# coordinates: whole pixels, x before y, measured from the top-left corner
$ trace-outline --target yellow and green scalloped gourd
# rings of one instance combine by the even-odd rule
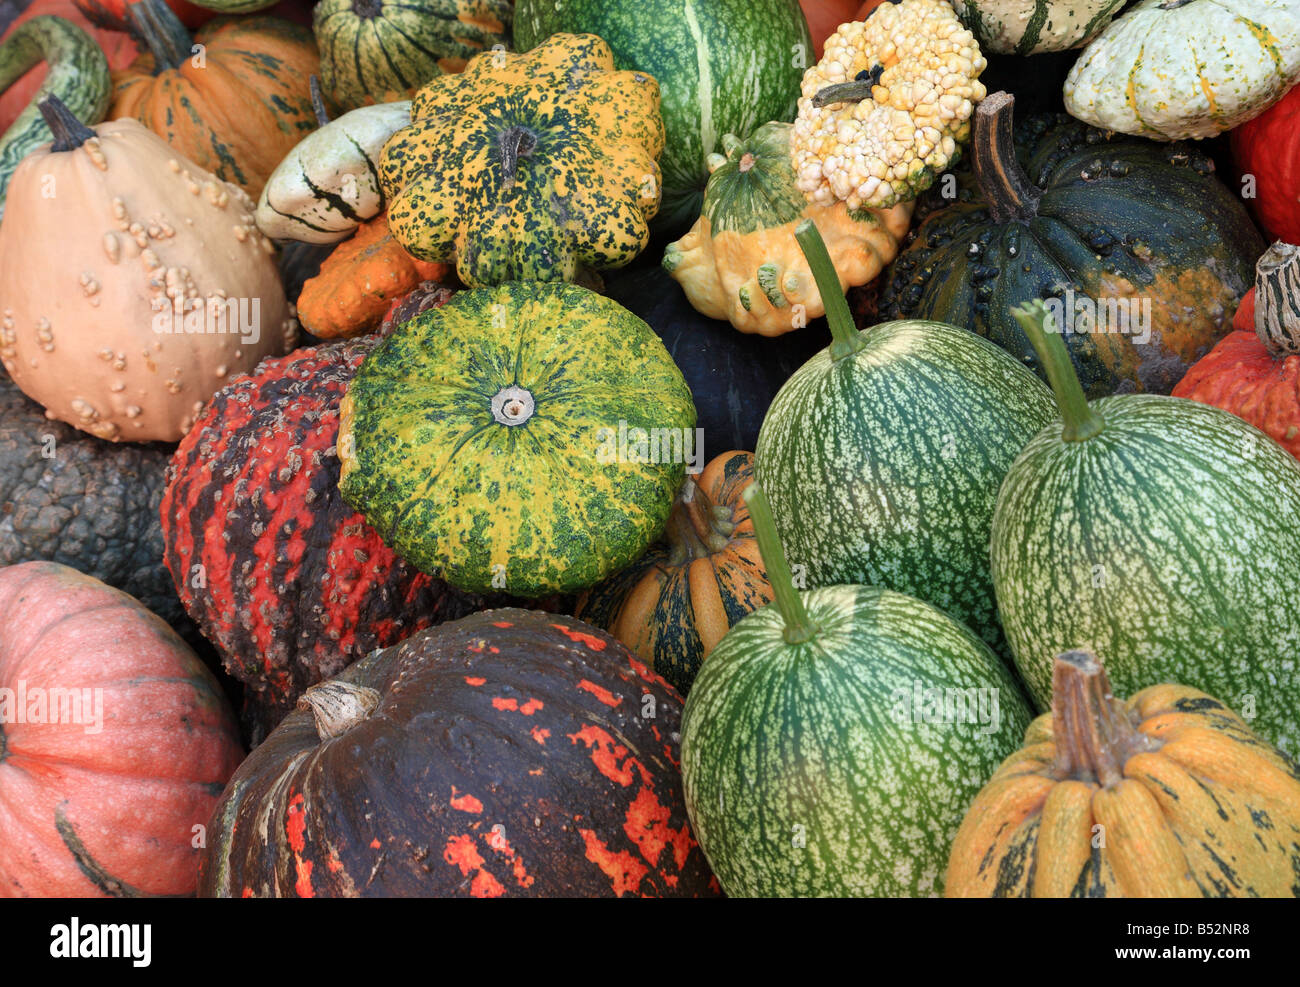
[[[342,494],[407,561],[463,590],[533,596],[581,591],[635,561],[662,534],[694,448],[696,413],[689,388],[653,329],[615,302],[574,284],[513,281],[494,287],[470,290],[398,327],[364,362],[342,401],[339,440]]]
[[[573,281],[587,272],[625,266],[646,246],[661,194],[658,160],[665,142],[657,80],[641,71],[615,71],[611,48],[596,35],[557,34],[526,54],[488,51],[471,59],[463,73],[433,78],[413,99],[410,125],[391,136],[380,155],[379,170],[391,232],[413,256],[426,261],[455,264],[459,278],[469,287],[484,287],[514,280]]]
[[[826,244],[843,289],[872,281],[894,258],[909,227],[913,206],[909,201],[885,210],[863,210],[852,215],[842,201],[829,205],[810,204],[797,187],[790,159],[791,124],[769,121],[744,140],[728,133],[721,139],[726,155],[709,155],[710,178],[706,188],[702,215],[689,232],[666,248],[662,265],[682,286],[691,305],[704,316],[727,320],[742,332],[773,336],[789,332],[824,314],[824,304],[794,231],[800,221],[811,218]]]
[[[815,203],[829,205],[844,200],[851,210],[888,207],[914,198],[954,161],[961,144],[969,140],[973,108],[987,93],[978,79],[987,64],[973,35],[959,20],[947,0],[902,0],[877,6],[864,21],[843,24],[825,43],[823,59],[805,72],[790,148],[799,188]]]

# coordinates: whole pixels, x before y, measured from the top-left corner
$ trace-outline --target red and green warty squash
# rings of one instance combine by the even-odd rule
[[[231,897],[533,897],[712,896],[718,889],[688,824],[678,768],[681,698],[608,634],[573,618],[517,609],[497,609],[428,630],[358,661],[338,677],[309,689],[301,705],[239,768],[215,812],[199,874],[199,895]]]
[[[425,312],[394,330],[362,365],[342,402],[340,434],[341,491],[405,560],[469,592],[499,590],[526,597],[586,589],[637,559],[662,532],[694,446],[695,409],[681,373],[650,327],[614,302],[576,285],[511,281],[495,288],[460,292],[444,306]]]
[[[75,897],[175,897],[193,895],[198,849],[206,838],[204,829],[225,783],[243,757],[233,718],[216,681],[189,647],[162,621],[133,598],[71,568],[50,562],[32,562],[0,569],[0,837],[0,896]]]

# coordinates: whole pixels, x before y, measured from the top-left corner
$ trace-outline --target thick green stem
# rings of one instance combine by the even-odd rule
[[[135,3],[128,3],[126,9],[127,20],[149,50],[154,59],[154,74],[158,75],[167,70],[179,68],[192,54],[192,39],[177,16],[163,0],[141,0]]]
[[[827,319],[833,339],[830,349],[832,361],[853,355],[867,345],[856,328],[837,273],[822,238],[812,220],[805,219],[796,228],[795,235],[813,276],[824,305]]]
[[[1067,442],[1084,441],[1097,436],[1104,429],[1104,418],[1089,404],[1080,384],[1066,345],[1059,331],[1047,325],[1049,314],[1042,300],[1036,299],[1028,303],[1011,309],[1011,313],[1018,322],[1035,351],[1052,387],[1064,424],[1062,439]]]
[[[817,636],[821,630],[812,621],[793,583],[793,578],[765,495],[756,480],[744,491],[744,500],[749,510],[769,583],[773,588],[776,605],[784,620],[784,640],[790,644],[804,643]]]

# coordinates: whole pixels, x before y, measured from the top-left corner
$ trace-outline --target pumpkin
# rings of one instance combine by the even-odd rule
[[[245,718],[260,738],[288,712],[306,688],[341,671],[351,661],[443,619],[460,617],[483,605],[480,599],[455,592],[395,557],[372,527],[343,501],[338,491],[339,462],[335,453],[340,400],[374,341],[358,340],[308,349],[264,361],[254,374],[238,377],[217,393],[175,452],[161,506],[165,562],[185,608],[222,657],[226,670],[245,685]]]
[[[292,346],[297,332],[272,258],[273,247],[252,225],[252,202],[238,189],[189,162],[135,120],[118,120],[87,129],[54,96],[47,96],[40,105],[57,140],[27,156],[15,171],[0,232],[0,360],[17,385],[52,417],[111,441],[179,441],[227,376]],[[83,235],[62,236],[71,222]]]
[[[310,689],[297,710],[241,765],[216,810],[198,877],[201,896],[408,897],[712,896],[718,891],[686,819],[677,764],[681,698],[612,637],[578,620],[519,609],[498,609],[443,625],[361,659],[337,678]]]
[[[790,125],[772,121],[757,129],[746,141],[729,134],[721,139],[726,155],[712,155],[702,215],[683,238],[667,247],[662,265],[682,285],[692,305],[705,316],[726,319],[743,332],[778,335],[806,325],[806,319],[823,315],[826,309],[794,236],[794,228],[804,217],[813,220],[826,243],[839,276],[840,290],[872,281],[896,255],[910,221],[912,205],[904,202],[888,210],[867,210],[851,215],[843,202],[828,206],[810,204],[798,190],[790,163]]]
[[[124,30],[128,15],[127,9],[131,0],[70,0],[76,9],[91,23],[118,31]],[[186,0],[165,0],[168,6],[186,27],[197,28],[215,16],[215,10],[191,3]]]
[[[637,559],[663,531],[687,461],[695,461],[695,410],[682,375],[648,326],[617,304],[578,286],[559,283],[509,282],[495,288],[466,291],[396,328],[362,365],[342,402],[339,438],[340,490],[405,560],[467,592],[498,590],[525,597],[584,590]]]
[[[1088,651],[1070,651],[1055,657],[1051,711],[1031,723],[1022,749],[1007,760],[975,799],[954,842],[945,883],[947,897],[1215,897],[1300,897],[1294,875],[1300,872],[1300,766],[1260,738],[1224,704],[1199,690],[1172,684],[1150,686],[1125,701],[1115,698],[1101,663]]]
[[[773,599],[742,493],[753,482],[753,454],[732,450],[713,459],[697,477],[688,475],[668,521],[665,543],[651,548],[640,560],[584,595],[577,603],[575,615],[608,630],[686,696],[701,665],[735,621]]]
[[[1073,116],[1099,128],[1161,140],[1213,137],[1251,119],[1276,101],[1300,79],[1300,11],[1292,0],[1220,0],[1209,4],[1192,0],[1142,0],[1114,21],[1081,53],[1064,86],[1065,109]]]
[[[427,310],[444,305],[454,296],[455,290],[449,287],[446,283],[438,281],[424,281],[414,287],[404,295],[393,300],[385,314],[377,333],[381,336],[387,336],[399,326]]]
[[[51,133],[36,105],[39,99],[52,94],[67,102],[75,115],[92,123],[100,122],[108,105],[109,82],[108,67],[102,51],[86,32],[68,20],[54,16],[43,16],[27,21],[0,43],[0,90],[5,89],[40,62],[48,63],[48,73],[28,106],[0,137],[0,213],[3,209],[7,187],[15,169],[24,156],[50,140]]]
[[[866,5],[857,0],[800,0],[800,6],[808,25],[813,45],[813,58],[818,59],[822,58],[825,39],[835,32],[840,24],[862,19],[858,14],[859,8]]]
[[[1041,301],[1013,310],[1049,372],[1061,417],[1037,434],[1020,453],[1001,486],[993,519],[991,562],[999,614],[1021,676],[1041,710],[1051,700],[1051,657],[1075,647],[1106,655],[1108,674],[1122,696],[1159,681],[1181,682],[1253,713],[1252,728],[1288,753],[1300,751],[1300,680],[1294,673],[1295,641],[1300,639],[1300,619],[1291,603],[1300,591],[1300,463],[1252,426],[1225,411],[1192,401],[1154,395],[1123,394],[1087,402],[1048,311]]]
[[[702,197],[708,178],[707,159],[725,133],[745,136],[766,120],[793,120],[795,91],[814,41],[796,0],[642,0],[614,3],[604,0],[516,0],[513,40],[522,52],[536,47],[558,32],[591,33],[603,38],[613,51],[616,68],[647,73],[658,81],[667,143],[659,163],[662,170],[662,205],[654,224],[658,233],[680,236],[700,214]]]
[[[1126,0],[954,0],[953,6],[972,31],[984,51],[1024,56],[1077,48],[1086,44],[1111,22],[1112,17],[1122,8]]]
[[[1280,101],[1253,119],[1235,128],[1231,133],[1231,146],[1233,157],[1239,172],[1254,179],[1254,197],[1247,200],[1257,220],[1269,235],[1289,243],[1300,243],[1300,138],[1300,86],[1296,86]]]
[[[379,325],[393,302],[425,280],[444,280],[450,273],[447,266],[422,262],[412,258],[390,234],[385,216],[381,214],[361,225],[353,237],[339,245],[322,265],[318,274],[305,283],[298,301],[298,316],[304,328],[321,338],[351,337],[371,331]]]
[[[214,20],[192,38],[162,0],[143,0],[128,6],[132,23],[149,50],[114,78],[111,118],[133,117],[163,137],[175,151],[225,180],[238,185],[255,200],[275,167],[316,124],[306,79],[320,70],[316,46],[307,28],[266,16]],[[192,52],[193,44],[201,46],[197,55]]]
[[[887,589],[845,584],[797,592],[765,497],[756,483],[744,494],[776,600],[740,620],[714,649],[697,676],[683,713],[681,763],[685,798],[693,830],[724,891],[731,897],[921,896],[942,894],[944,865],[964,807],[999,760],[1011,752],[1031,716],[1009,671],[969,630],[931,605]]]
[[[1263,255],[1257,267],[1257,287],[1248,298],[1255,305],[1243,303],[1234,322],[1235,330],[1222,339],[1210,353],[1194,364],[1172,392],[1173,396],[1188,398],[1224,409],[1250,422],[1293,454],[1300,458],[1300,266],[1300,247],[1278,243]]]
[[[313,30],[321,50],[321,83],[326,94],[346,111],[365,104],[407,99],[434,76],[462,71],[470,58],[489,49],[506,50],[513,11],[510,0],[406,0],[400,3],[383,0],[321,0],[313,10]]]
[[[969,139],[972,108],[986,93],[978,79],[987,64],[975,39],[961,24],[946,0],[902,0],[879,7],[867,20],[842,25],[827,41],[824,57],[804,73],[791,142],[791,155],[799,189],[814,203],[828,207],[843,200],[854,213],[865,208],[886,208],[911,199],[928,187],[956,157],[959,145]]]
[[[0,886],[6,895],[49,897],[181,897],[194,893],[197,844],[220,792],[242,757],[232,717],[215,680],[185,643],[135,599],[73,569],[48,561],[0,568],[0,810],[7,822],[0,848]]]
[[[1253,263],[1265,246],[1240,201],[1214,177],[1211,159],[1186,144],[1167,145],[1098,131],[1059,116],[1029,118],[1012,128],[1013,98],[1001,92],[988,97],[977,110],[971,169],[956,172],[955,200],[933,192],[918,204],[916,237],[887,272],[881,310],[886,318],[935,319],[974,330],[1033,367],[1035,355],[1008,308],[1040,297],[1056,310],[1078,373],[1090,398],[1127,390],[1168,394],[1189,367],[1228,331],[1232,313],[1252,280]]]
[[[242,14],[262,10],[275,5],[279,0],[202,0],[201,6],[225,14]]]
[[[458,278],[471,288],[512,280],[573,281],[583,271],[625,266],[647,245],[648,223],[660,204],[658,157],[664,144],[656,80],[640,72],[615,72],[608,44],[592,35],[558,35],[527,54],[487,53],[474,57],[462,74],[435,77],[416,95],[411,108],[412,124],[394,134],[384,147],[379,164],[381,186],[389,204],[388,221],[394,236],[414,257],[431,262],[455,262]]]
[[[962,621],[994,649],[1003,647],[987,560],[988,540],[997,490],[1020,448],[1053,417],[1050,391],[1009,355],[964,329],[931,321],[894,321],[856,332],[816,228],[806,219],[796,232],[828,304],[833,343],[802,366],[779,391],[761,425],[756,451],[757,476],[771,500],[779,535],[792,559],[806,568],[807,585],[863,584],[891,589],[929,602]]]

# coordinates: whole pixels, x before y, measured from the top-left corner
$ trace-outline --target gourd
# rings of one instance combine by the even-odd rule
[[[724,891],[731,897],[920,896],[941,894],[948,851],[964,808],[996,764],[1013,750],[1031,715],[1007,668],[966,627],[922,601],[886,589],[844,584],[797,592],[766,501],[756,483],[745,494],[776,602],[746,616],[731,629],[703,664],[687,699],[682,722],[682,780],[692,828]]]
[[[863,18],[858,15],[859,8],[865,5],[856,0],[800,0],[800,7],[807,21],[813,44],[813,57],[818,60],[822,57],[825,39],[833,33],[840,24]]]
[[[457,292],[444,282],[434,281],[425,281],[417,285],[404,295],[394,300],[386,311],[377,333],[380,337],[388,335],[400,325],[429,309],[445,305]]]
[[[997,490],[1021,447],[1053,417],[1050,392],[1030,372],[998,348],[956,326],[926,321],[893,321],[856,332],[815,227],[806,219],[796,233],[827,301],[833,343],[802,366],[779,391],[762,423],[756,450],[757,477],[770,498],[779,534],[793,561],[804,566],[809,587],[862,583],[916,596],[963,622],[993,648],[1003,648],[987,561],[988,540]]]
[[[502,591],[525,597],[585,590],[635,560],[661,535],[693,449],[696,414],[683,376],[648,326],[615,303],[573,284],[510,281],[495,288],[467,291],[399,326],[362,365],[342,401],[339,437],[340,490],[403,559],[467,592]]]
[[[735,621],[773,599],[743,495],[753,480],[753,454],[732,450],[713,459],[697,477],[688,475],[672,509],[664,543],[653,547],[639,560],[581,597],[574,615],[606,629],[686,696],[701,665]]]
[[[416,259],[455,264],[459,279],[471,288],[512,280],[573,281],[585,271],[625,266],[647,245],[650,219],[659,207],[659,156],[664,143],[657,82],[642,72],[614,71],[613,57],[605,41],[590,35],[557,35],[527,54],[487,53],[475,57],[461,74],[434,78],[413,98],[410,125],[396,132],[383,148],[378,168],[392,234]]]
[[[804,73],[791,143],[791,157],[799,189],[815,204],[826,206],[845,201],[851,213],[868,208],[886,208],[914,198],[956,159],[959,146],[969,140],[973,106],[985,96],[985,87],[977,80],[987,64],[974,37],[961,24],[946,0],[902,0],[879,7],[865,20],[842,25],[827,41],[823,58]]]
[[[808,319],[823,315],[826,309],[794,236],[794,228],[804,217],[815,221],[835,264],[841,289],[870,282],[896,255],[910,222],[912,204],[902,203],[888,210],[867,210],[851,215],[843,202],[829,206],[811,205],[797,188],[790,162],[790,125],[772,121],[761,126],[746,141],[728,133],[721,139],[726,155],[710,155],[710,177],[700,218],[683,238],[667,246],[662,265],[681,284],[695,309],[710,318],[728,319],[740,331],[776,336],[804,326]]]
[[[203,897],[532,897],[715,896],[718,889],[687,823],[678,768],[681,698],[612,637],[574,618],[517,609],[497,609],[443,625],[361,658],[335,679],[313,687],[283,723],[240,767],[212,817],[198,876]]]
[[[203,404],[228,377],[292,346],[298,329],[289,312],[269,244],[252,223],[252,203],[242,192],[182,157],[135,120],[118,120],[89,129],[78,122],[54,95],[40,103],[56,142],[29,154],[15,170],[0,231],[0,360],[18,386],[56,418],[105,440],[177,442],[195,421]]]
[[[51,133],[35,104],[46,95],[54,94],[64,101],[78,118],[94,123],[100,122],[108,106],[109,78],[107,61],[98,45],[84,30],[62,17],[42,16],[26,21],[0,43],[0,90],[4,90],[41,62],[48,63],[48,73],[27,107],[0,136],[0,215],[3,211],[7,188],[18,163],[28,154],[51,139]]]
[[[1052,711],[1031,723],[1022,748],[1007,760],[973,802],[953,845],[945,883],[947,897],[1216,897],[1297,897],[1294,874],[1300,866],[1300,766],[1251,732],[1249,725],[1218,700],[1196,689],[1174,684],[1153,685],[1125,700],[1116,698],[1100,661],[1088,651],[1059,654],[1054,661]]]
[[[1290,602],[1300,590],[1300,463],[1250,425],[1227,412],[1197,402],[1154,395],[1123,394],[1087,402],[1044,304],[1037,302],[1013,310],[1046,368],[1059,404],[1060,417],[1028,442],[1000,488],[993,520],[991,562],[999,614],[1023,681],[1041,710],[1051,700],[1051,657],[1075,647],[1103,655],[1117,695],[1131,694],[1156,682],[1178,682],[1211,694],[1232,707],[1254,709],[1253,730],[1289,754],[1300,749],[1300,727],[1293,712],[1300,703],[1300,680],[1293,673],[1300,620]]]
[[[916,236],[887,272],[880,310],[886,318],[935,319],[971,329],[1035,367],[1035,354],[1008,309],[1039,297],[1055,308],[1071,331],[1065,339],[1088,397],[1130,390],[1167,394],[1191,365],[1225,334],[1264,244],[1239,199],[1215,178],[1213,161],[1187,144],[1165,145],[1094,130],[1060,116],[1031,117],[1012,128],[1013,98],[996,92],[977,109],[970,170],[955,171],[954,197],[935,190],[918,203]]]
[[[400,3],[383,0],[321,0],[313,10],[313,30],[322,53],[321,76],[323,91],[340,107],[348,111],[365,104],[407,99],[434,76],[461,71],[472,56],[491,49],[506,50],[514,8],[508,0],[404,0]]]
[[[1081,47],[1089,42],[1109,24],[1116,13],[1124,6],[1125,0],[955,0],[953,6],[972,31],[984,51],[1025,56]]]
[[[195,893],[196,835],[207,823],[221,789],[242,758],[233,718],[215,680],[185,643],[166,624],[131,597],[73,569],[48,561],[0,568],[0,810],[6,821],[0,852],[0,882],[6,894],[28,897],[182,897]]]
[[[1291,0],[1217,0],[1212,4],[1195,0],[1142,0],[1115,20],[1082,52],[1066,80],[1063,93],[1066,110],[1074,117],[1099,128],[1161,140],[1213,137],[1253,118],[1277,100],[1300,79],[1300,11]]]
[[[1281,100],[1256,117],[1235,128],[1230,136],[1233,159],[1245,183],[1248,177],[1253,183],[1252,196],[1246,199],[1259,223],[1272,238],[1300,244],[1300,104],[1300,86],[1295,86]]]
[[[1187,398],[1220,407],[1251,423],[1296,456],[1300,456],[1300,319],[1300,247],[1277,243],[1264,254],[1257,266],[1257,288],[1238,311],[1233,330],[1189,370],[1172,392],[1173,396]]]

